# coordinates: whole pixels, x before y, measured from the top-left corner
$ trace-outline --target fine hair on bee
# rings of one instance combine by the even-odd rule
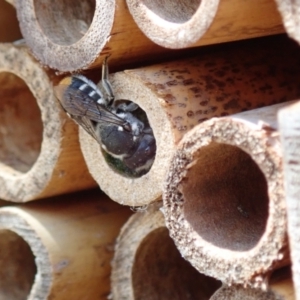
[[[123,174],[128,176],[135,177],[141,176],[149,171],[154,161],[156,152],[156,143],[152,129],[149,124],[146,114],[137,104],[129,100],[121,99],[116,101],[109,78],[108,65],[105,57],[102,67],[102,78],[98,85],[82,75],[75,75],[62,79],[58,85],[54,87],[55,94],[66,113],[101,145],[104,156],[107,161],[114,169]]]

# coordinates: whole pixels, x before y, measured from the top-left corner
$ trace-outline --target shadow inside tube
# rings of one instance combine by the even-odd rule
[[[264,175],[258,166],[249,155],[237,147],[225,144],[213,143],[200,149],[197,154],[194,165],[188,170],[186,178],[181,183],[180,188],[184,198],[184,214],[186,219],[200,236],[205,240],[213,245],[235,251],[248,251],[257,244],[264,233],[268,217],[268,207],[269,203],[267,182]]]

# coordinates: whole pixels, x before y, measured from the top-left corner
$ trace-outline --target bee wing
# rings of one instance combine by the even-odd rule
[[[101,140],[99,136],[96,133],[95,128],[90,119],[89,119],[85,117],[75,116],[71,116],[72,119],[88,133],[100,144],[101,144]]]
[[[72,116],[74,120],[78,117],[85,117],[95,122],[103,122],[115,124],[119,126],[126,126],[127,122],[111,112],[104,106],[99,104],[92,98],[89,95],[78,89],[73,88],[72,86],[59,85],[55,87],[55,91],[56,95],[64,109],[68,113]]]

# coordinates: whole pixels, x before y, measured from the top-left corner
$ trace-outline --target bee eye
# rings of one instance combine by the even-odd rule
[[[148,154],[146,155],[150,154],[150,147],[148,146],[145,150],[145,154]]]

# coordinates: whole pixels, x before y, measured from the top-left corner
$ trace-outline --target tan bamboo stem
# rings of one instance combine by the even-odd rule
[[[16,6],[21,29],[26,42],[31,49],[33,53],[42,64],[64,72],[85,69],[101,65],[104,57],[111,54],[110,60],[110,64],[120,67],[120,65],[145,60],[150,55],[156,55],[166,52],[166,50],[156,45],[147,38],[138,28],[134,22],[127,8],[125,0],[109,0],[81,1],[74,3],[66,0],[62,1],[60,0],[54,1],[50,0],[41,2],[36,0],[25,1],[21,0],[15,0]]]
[[[276,4],[277,2],[278,9],[282,17],[284,26],[288,34],[293,38],[299,43],[300,43],[300,12],[299,8],[300,2],[299,0],[275,0]]]
[[[286,217],[282,170],[282,156],[280,147],[276,116],[277,110],[288,104],[284,103],[258,109],[218,119],[214,118],[199,125],[185,135],[177,149],[171,163],[163,194],[166,224],[170,231],[171,236],[184,257],[190,261],[192,265],[205,274],[217,278],[227,284],[233,283],[259,287],[263,285],[265,274],[276,268],[286,264],[289,259],[288,246],[286,232]]]
[[[285,189],[287,206],[288,224],[289,241],[291,249],[291,258],[293,263],[292,267],[293,273],[293,277],[297,299],[300,299],[300,248],[299,243],[300,235],[299,230],[300,208],[300,129],[300,103],[298,102],[282,110],[279,113],[279,119],[280,133],[283,153],[284,173]]]
[[[177,300],[190,298],[208,300],[213,293],[221,284],[220,282],[197,272],[188,262],[183,259],[169,236],[168,231],[165,226],[163,214],[158,210],[159,204],[152,205],[145,211],[138,212],[129,219],[122,229],[117,241],[114,258],[112,264],[112,293],[113,299],[125,299],[129,300],[138,299],[172,299]]]
[[[14,8],[9,2],[4,0],[0,0],[0,43],[7,42],[12,42],[16,40],[21,39],[22,37],[19,27],[19,24],[17,19],[16,12]]]
[[[105,160],[98,143],[84,132],[80,130],[80,140],[81,148],[90,172],[103,191],[109,195],[111,199],[123,204],[135,206],[148,204],[161,198],[163,182],[176,145],[185,133],[196,125],[209,118],[216,116],[222,116],[262,106],[289,100],[299,97],[300,91],[298,83],[300,79],[299,62],[299,50],[297,45],[292,44],[285,38],[261,40],[258,44],[247,43],[243,46],[226,48],[190,59],[166,63],[118,73],[111,77],[116,99],[129,99],[138,104],[146,113],[155,135],[156,143],[156,157],[151,169],[148,173],[138,178],[130,178],[120,175],[110,168]]]
[[[171,48],[179,48],[212,44],[269,35],[284,32],[281,19],[273,0],[255,0],[251,1],[229,0],[224,1],[214,0],[184,0],[167,0],[161,1],[153,0],[126,0],[129,10],[140,29],[153,41],[159,45]]]
[[[11,44],[0,44],[0,101],[1,105],[0,118],[0,198],[11,201],[22,202],[88,188],[96,186],[87,169],[79,147],[77,127],[63,112],[53,92],[52,85],[54,78],[43,70],[37,61],[31,57],[25,49]]]
[[[14,300],[26,299],[30,300],[37,299],[85,299],[89,300],[106,299],[110,291],[109,277],[110,273],[110,261],[113,255],[113,246],[121,226],[127,219],[131,213],[129,209],[123,208],[111,201],[98,191],[74,194],[54,199],[12,207],[5,207],[0,209],[0,237],[1,250],[0,273],[0,298]]]

